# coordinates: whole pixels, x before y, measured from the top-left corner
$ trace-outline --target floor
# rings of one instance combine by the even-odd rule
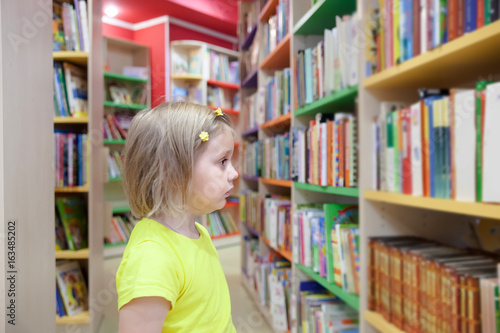
[[[241,283],[240,245],[223,248],[218,250],[222,266],[225,273],[229,288],[231,297],[233,323],[238,333],[269,333],[273,332],[260,312],[244,288]],[[105,316],[99,331],[99,333],[118,333],[118,327],[117,294],[116,296],[116,290],[113,294],[113,300],[106,305],[105,310]],[[121,258],[118,257],[105,260],[104,264],[105,268],[106,281],[114,280]]]

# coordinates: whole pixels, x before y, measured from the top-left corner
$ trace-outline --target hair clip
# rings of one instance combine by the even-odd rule
[[[223,116],[223,112],[222,112],[221,108],[218,108],[218,109],[213,112],[215,112],[217,116]]]
[[[203,131],[199,134],[199,136],[203,143],[204,142],[205,142],[209,140],[209,134],[207,132]]]

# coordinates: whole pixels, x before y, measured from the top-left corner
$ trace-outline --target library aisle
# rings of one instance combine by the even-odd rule
[[[238,333],[269,333],[273,332],[260,311],[259,311],[241,283],[241,263],[240,246],[239,245],[220,248],[218,248],[219,257],[228,283],[231,299],[233,323]],[[104,261],[105,279],[106,290],[102,294],[102,298],[104,310],[104,318],[98,333],[113,333],[118,332],[118,312],[116,307],[117,301],[117,296],[115,287],[115,275],[121,260],[121,256],[119,257],[111,258]]]

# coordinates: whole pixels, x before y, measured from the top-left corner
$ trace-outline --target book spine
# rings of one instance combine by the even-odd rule
[[[464,33],[469,33],[477,29],[477,13],[478,5],[477,1],[473,0],[465,0],[465,8],[464,6],[465,12]]]
[[[421,54],[421,25],[420,16],[421,18],[420,10],[421,12],[420,5],[420,0],[411,0],[413,8],[412,7],[413,25],[412,39],[413,43],[413,57],[415,57]]]
[[[476,25],[476,29],[478,29],[484,26],[485,24],[485,4],[486,0],[477,0],[476,3],[477,6],[476,9],[477,20]]]
[[[458,4],[459,0],[448,0],[448,14],[449,12],[448,21],[448,40],[451,41],[457,38],[458,22]]]
[[[457,38],[462,36],[465,32],[465,15],[466,17],[465,8],[465,4],[466,0],[456,0],[457,2],[457,29],[456,36]]]

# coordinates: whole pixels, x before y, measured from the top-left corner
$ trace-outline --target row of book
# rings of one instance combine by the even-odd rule
[[[258,70],[259,61],[260,45],[259,40],[259,35],[260,34],[256,33],[250,46],[247,50],[241,50],[241,64],[240,62],[241,70],[241,77],[243,82],[253,73]]]
[[[126,140],[131,121],[135,114],[133,111],[127,110],[119,110],[121,111],[116,111],[112,114],[105,114],[103,121],[103,138],[111,140]]]
[[[240,117],[244,117],[243,120],[243,126],[244,130],[250,130],[256,128],[260,124],[265,121],[262,119],[258,119],[258,109],[260,105],[263,98],[264,98],[265,90],[262,89],[244,98],[244,112],[243,112],[245,116],[241,115]]]
[[[264,51],[266,56],[272,52],[283,39],[284,39],[288,32],[289,22],[289,12],[290,0],[279,0],[279,3],[276,7],[276,14],[270,17],[268,21],[265,25],[263,34],[264,38],[263,45],[265,45]]]
[[[117,179],[122,178],[123,166],[123,157],[117,150],[111,153],[108,148],[106,151],[107,163],[107,174],[109,179]]]
[[[241,149],[243,157],[241,168],[244,175],[252,177],[258,177],[262,175],[262,146],[261,141],[257,141],[251,142],[247,141],[243,141]]]
[[[292,244],[291,205],[291,198],[284,196],[273,196],[270,198],[266,198],[263,200],[264,214],[263,216],[264,232],[260,234],[263,235],[269,242],[271,247],[275,249],[287,252],[291,252]]]
[[[482,253],[457,249],[428,240],[410,236],[372,238],[369,240],[368,295],[368,308],[382,314],[386,320],[392,322],[395,326],[408,332],[497,332],[499,328],[497,324],[500,317],[495,306],[494,291],[498,301],[498,257],[489,253]]]
[[[82,51],[89,52],[90,48],[89,29],[87,8],[87,4],[85,0],[75,0],[67,2],[53,1],[52,5],[53,21],[52,19],[53,33],[53,51]]]
[[[188,51],[178,48],[172,48],[171,51],[173,66],[173,75],[180,75],[189,74],[198,75],[202,75],[202,60],[204,51],[200,48],[191,49]]]
[[[263,89],[265,89],[265,121],[270,121],[286,114],[290,113],[291,108],[290,99],[291,94],[290,87],[291,85],[290,68],[285,68],[274,72],[274,76],[268,77],[267,81]]]
[[[291,166],[292,180],[300,182],[325,186],[348,187],[357,187],[357,173],[358,147],[356,117],[351,113],[337,113],[333,114],[317,114],[315,120],[311,120],[308,127],[292,127],[291,132],[292,140],[292,159]]]
[[[138,221],[133,217],[131,213],[122,213],[118,214],[114,214],[111,219],[109,227],[104,238],[104,244],[108,244],[125,243],[130,239],[130,236],[134,227]]]
[[[336,27],[330,30],[325,28],[324,35],[324,39],[315,46],[310,48],[299,50],[295,57],[295,70],[296,84],[294,96],[294,101],[295,109],[311,103],[335,92],[358,84],[359,79],[358,70],[358,66],[359,52],[356,45],[357,31],[356,26],[357,22],[355,13],[351,16],[336,17]]]
[[[262,229],[262,223],[261,212],[263,211],[261,195],[257,192],[249,190],[244,190],[240,196],[240,203],[239,207],[240,213],[240,220],[245,222],[246,226],[252,228],[256,232],[260,234]]]
[[[360,268],[359,235],[359,211],[356,205],[339,204],[327,203],[319,206],[314,204],[298,206],[292,217],[293,240],[292,253],[294,262],[299,263],[311,269],[329,282],[343,288],[346,292],[360,294]]]
[[[357,311],[343,302],[337,297],[329,292],[315,281],[300,281],[298,284],[298,317],[297,324],[299,332],[334,332],[355,333],[359,332],[359,315]]]
[[[58,261],[56,265],[56,315],[60,317],[69,316],[73,316],[87,310],[89,306],[88,299],[87,284],[78,261],[66,261]]]
[[[239,110],[240,105],[239,100],[239,93],[235,94],[227,90],[221,88],[207,87],[207,105],[210,106],[230,109]]]
[[[232,216],[230,212],[221,212],[217,211],[209,214],[200,216],[200,220],[199,223],[205,227],[209,233],[211,237],[221,236],[234,233],[239,231],[239,227]]]
[[[381,113],[374,121],[374,155],[376,168],[375,189],[421,196],[454,199],[459,201],[500,202],[500,179],[496,176],[500,166],[498,154],[500,135],[497,129],[500,124],[500,118],[496,111],[499,107],[500,93],[500,82],[479,81],[476,85],[476,89],[428,90],[420,90],[421,100],[408,107],[401,103],[385,102],[381,104]]]
[[[419,55],[491,23],[499,18],[500,5],[497,0],[487,1],[461,0],[381,0],[378,5],[371,8],[368,14],[366,23],[368,32],[367,51],[367,76],[408,60]]]
[[[65,197],[55,197],[55,251],[68,250],[73,251],[88,248],[88,227],[86,209],[86,205],[83,199],[77,196],[69,196]]]
[[[187,84],[183,86],[177,86],[174,81],[172,92],[173,93],[172,100],[175,101],[180,101],[198,104],[202,104],[202,92],[201,88],[197,85],[191,84]],[[213,103],[211,95],[207,95],[207,104],[209,105]]]
[[[284,180],[290,180],[290,147],[289,132],[259,141],[262,146],[261,150],[262,155],[261,159],[262,161],[261,174],[260,176],[264,178],[268,178]]]
[[[220,54],[210,50],[210,79],[215,80],[238,84],[240,80],[239,75],[239,61],[229,61],[229,57],[224,54]]]
[[[53,73],[53,88],[54,110],[54,115],[61,117],[83,117],[88,115],[87,90],[87,75],[86,70],[72,64],[65,62],[54,62]]]
[[[148,88],[147,83],[143,82],[120,82],[113,79],[105,79],[106,93],[106,100],[118,104],[139,104],[144,105],[147,103],[148,93]]]
[[[55,187],[63,187],[84,186],[88,184],[89,168],[89,159],[90,151],[88,135],[86,134],[79,134],[61,130],[55,130],[54,137],[54,141]]]

